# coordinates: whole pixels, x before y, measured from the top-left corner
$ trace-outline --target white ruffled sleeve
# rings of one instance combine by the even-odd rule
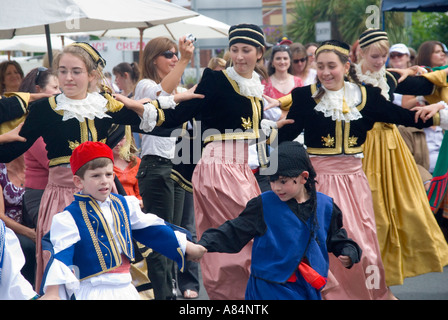
[[[149,103],[147,103],[143,105],[144,107],[144,112],[142,117],[141,118],[140,116],[141,120],[139,127],[142,130],[146,132],[151,132],[155,127],[157,123],[158,113],[156,108],[153,104]]]
[[[135,91],[135,99],[137,100],[145,98],[148,98],[152,100],[158,100],[159,102],[160,108],[165,109],[170,109],[175,108],[176,104],[174,100],[174,95],[171,94],[164,91],[160,84],[158,84],[154,81],[149,79],[142,79],[137,85]]]
[[[25,258],[22,251],[19,240],[13,231],[5,226],[3,256],[0,256],[0,261],[3,257],[3,263],[0,276],[0,300],[29,300],[36,296],[36,293],[33,289],[31,284],[25,279],[21,273],[21,269],[25,263]]]

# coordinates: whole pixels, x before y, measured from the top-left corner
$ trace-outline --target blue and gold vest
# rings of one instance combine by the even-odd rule
[[[333,209],[333,202],[331,198],[321,193],[317,193],[317,216],[319,228],[316,230],[318,242],[314,235],[310,240],[310,230],[314,217],[310,217],[305,223],[298,218],[291,210],[286,203],[280,200],[274,192],[269,191],[262,194],[263,209],[264,219],[267,227],[267,231],[263,236],[255,238],[252,251],[252,259],[251,272],[252,276],[263,279],[267,281],[279,283],[285,283],[289,278],[297,269],[300,262],[305,256],[308,259],[310,266],[322,276],[327,277],[329,264],[328,254],[326,244],[326,240],[331,220],[331,213]]]
[[[115,241],[111,230],[101,211],[98,203],[90,195],[75,194],[75,200],[65,210],[69,211],[75,221],[78,228],[80,237],[84,240],[80,241],[67,250],[77,252],[75,253],[62,251],[54,256],[69,266],[73,265],[78,267],[80,280],[113,270],[122,264],[122,260],[118,245]],[[118,241],[123,254],[130,260],[134,261],[134,249],[133,245],[129,219],[129,211],[126,200],[122,196],[115,194],[110,194],[111,210]]]

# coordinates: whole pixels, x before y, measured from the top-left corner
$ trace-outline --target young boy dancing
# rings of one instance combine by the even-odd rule
[[[47,266],[42,288],[45,299],[78,299],[82,300],[103,299],[139,299],[139,294],[132,284],[129,269],[134,256],[133,238],[145,245],[177,262],[179,269],[183,270],[185,254],[190,259],[195,259],[203,254],[204,248],[187,240],[185,233],[180,232],[180,228],[170,225],[155,215],[143,213],[140,209],[138,199],[132,196],[126,197],[111,193],[114,178],[113,165],[113,152],[108,146],[100,142],[87,141],[81,144],[73,151],[70,161],[75,186],[82,191],[74,195],[75,199],[64,211],[54,216],[50,231],[43,239],[43,248],[51,253],[50,261]]]
[[[271,155],[271,159],[278,159],[278,169],[276,174],[270,177],[272,191],[267,191],[249,201],[245,209],[237,218],[228,221],[216,229],[212,228],[204,232],[199,243],[210,252],[221,252],[232,253],[240,251],[250,240],[254,239],[251,264],[251,273],[246,290],[245,298],[249,300],[321,300],[320,290],[325,286],[329,265],[328,251],[338,257],[344,267],[349,268],[360,260],[361,250],[355,242],[347,237],[347,233],[342,227],[342,213],[330,197],[315,191],[316,175],[306,151],[299,142],[282,142]]]

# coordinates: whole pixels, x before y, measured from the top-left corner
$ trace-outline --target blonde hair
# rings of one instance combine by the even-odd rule
[[[227,61],[225,59],[217,57],[212,57],[209,62],[207,67],[213,70],[214,69],[217,67],[227,68],[226,67],[226,65]]]
[[[120,158],[128,162],[131,162],[132,166],[132,167],[136,165],[137,164],[136,155],[139,150],[138,149],[135,143],[135,141],[132,134],[131,128],[128,124],[125,129],[125,139],[126,139],[125,143],[121,146],[119,150],[119,154]]]
[[[64,47],[63,51],[58,54],[54,59],[54,64],[56,71],[59,67],[60,60],[64,54],[70,54],[75,56],[79,58],[85,64],[87,71],[89,75],[94,75],[95,77],[92,83],[96,81],[96,85],[100,90],[104,90],[104,86],[102,83],[104,76],[102,72],[103,68],[99,65],[97,65],[90,55],[83,48],[76,46],[69,45],[69,46]]]
[[[382,52],[387,54],[389,53],[390,45],[388,40],[380,40],[375,42],[374,42],[363,48],[361,48],[361,51],[365,54],[369,52],[369,50],[374,49],[376,49]]]

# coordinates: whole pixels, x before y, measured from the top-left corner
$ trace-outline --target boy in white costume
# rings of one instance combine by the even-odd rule
[[[103,143],[87,141],[75,148],[70,160],[74,183],[82,191],[75,194],[75,200],[65,210],[54,217],[50,231],[43,239],[43,248],[52,254],[46,270],[43,285],[44,299],[139,299],[139,294],[132,284],[129,269],[130,263],[134,258],[133,238],[178,263],[179,269],[183,270],[185,253],[192,261],[201,255],[201,247],[188,241],[180,228],[169,224],[153,214],[146,214],[141,211],[137,197],[125,197],[111,193],[114,175],[113,170],[113,154],[111,149]]]

